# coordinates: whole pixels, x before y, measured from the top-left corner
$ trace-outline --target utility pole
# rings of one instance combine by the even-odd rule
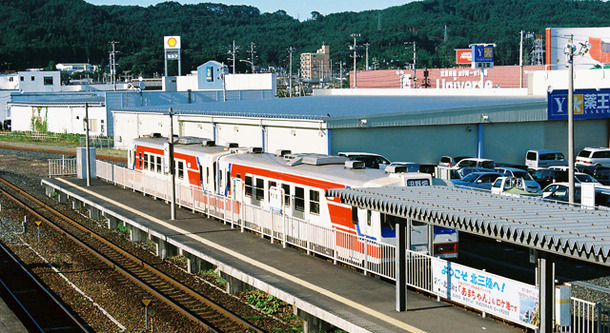
[[[524,32],[522,29],[520,32],[520,45],[519,56],[520,76],[520,88],[523,88],[523,40]]]
[[[255,67],[254,63],[255,55],[256,51],[254,50],[255,44],[256,43],[252,42],[250,44],[250,61],[252,69],[252,73],[255,73]]]
[[[369,46],[371,44],[367,43],[364,43],[366,44],[362,44],[366,47],[366,56],[365,69],[367,72],[370,68],[369,67],[369,52],[368,54]]]
[[[171,221],[176,219],[176,190],[175,169],[174,150],[173,127],[173,109],[169,108],[170,127],[169,146],[169,159],[170,167],[171,189],[170,216]]]
[[[294,49],[291,45],[291,47],[289,47],[290,58],[289,73],[289,97],[292,97],[292,62]]]
[[[340,89],[344,88],[343,87],[343,75],[342,77],[343,69],[343,62],[341,61],[339,62],[340,70]]]
[[[574,72],[573,64],[575,55],[584,55],[588,50],[585,44],[581,44],[579,51],[575,54],[575,49],[576,47],[573,43],[573,35],[571,35],[567,46],[564,52],[566,53],[568,62],[569,81],[568,96],[568,155],[569,171],[568,175],[569,179],[569,203],[572,204],[574,203],[574,148],[574,80],[573,82]]]
[[[235,40],[233,40],[232,43],[232,50],[230,50],[227,52],[231,57],[228,59],[232,60],[232,66],[233,74],[236,74],[236,56],[238,49],[238,47],[236,47]]]
[[[353,59],[354,77],[354,89],[358,88],[357,87],[357,49],[356,38],[361,36],[359,35],[361,34],[356,34],[354,33],[350,35],[354,39],[353,46],[350,46],[350,49],[353,50]]]
[[[116,52],[115,45],[119,43],[120,42],[115,41],[111,41],[110,44],[112,44],[112,49],[110,59],[110,69],[111,79],[113,84],[113,88],[116,92]]]
[[[90,154],[89,149],[90,151],[89,142],[89,130],[90,132],[89,124],[89,120],[88,103],[85,103],[85,113],[86,135],[85,139],[86,147],[86,169],[87,167],[86,174],[86,185],[89,187],[91,184],[91,167]]]
[[[417,58],[416,53],[416,42],[414,41],[412,42],[406,42],[403,44],[408,45],[413,45],[413,88],[416,88],[416,79],[417,81],[416,74],[416,62]]]

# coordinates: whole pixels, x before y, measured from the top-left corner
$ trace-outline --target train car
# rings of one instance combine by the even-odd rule
[[[285,151],[274,154],[265,153],[259,148],[220,147],[207,140],[197,140],[193,138],[177,138],[174,150],[177,182],[229,198],[238,198],[244,205],[258,207],[264,210],[274,210],[272,191],[279,190],[282,196],[281,209],[286,217],[305,221],[323,229],[337,231],[336,246],[352,252],[356,250],[375,257],[381,250],[374,246],[364,246],[362,242],[395,246],[395,235],[394,228],[397,217],[341,204],[337,198],[326,197],[326,190],[332,188],[348,188],[394,186],[430,186],[432,182],[431,175],[422,173],[405,173],[399,166],[384,170],[365,168],[362,162],[350,160],[346,157],[315,154],[295,154]],[[163,174],[165,160],[164,145],[167,139],[159,137],[137,138],[130,149],[129,160],[130,167],[144,174]],[[429,239],[428,232],[433,229],[434,255],[446,258],[457,257],[458,235],[456,230],[437,227],[429,229],[426,224],[413,222],[410,242],[412,250],[427,251]],[[234,195],[239,191],[239,196]]]

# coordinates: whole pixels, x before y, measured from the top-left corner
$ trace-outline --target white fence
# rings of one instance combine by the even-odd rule
[[[62,159],[48,159],[49,167],[49,177],[59,176],[63,176],[76,175],[77,173],[77,161],[74,157],[66,158],[62,155]]]
[[[310,253],[315,253],[333,260],[362,270],[365,274],[372,273],[395,281],[395,247],[382,244],[367,238],[316,225],[294,217],[276,214],[264,209],[190,187],[176,185],[176,202],[179,206],[217,218],[234,227],[251,230],[280,243],[300,248]],[[165,200],[170,201],[171,185],[167,178],[154,177],[98,160],[96,165],[97,177],[131,189]],[[434,291],[433,261],[447,263],[447,261],[424,254],[406,250],[406,271],[407,285],[441,297],[447,296]],[[608,309],[596,304],[572,298],[573,326],[563,332],[608,332]],[[514,321],[518,324],[524,323]]]

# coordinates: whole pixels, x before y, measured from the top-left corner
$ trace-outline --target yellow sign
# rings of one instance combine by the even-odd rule
[[[35,224],[38,226],[40,226],[42,222],[40,221],[35,221]]]
[[[150,304],[152,300],[150,299],[143,299],[142,302],[146,308],[149,304]]]

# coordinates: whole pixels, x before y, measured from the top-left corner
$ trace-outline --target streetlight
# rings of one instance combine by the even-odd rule
[[[175,221],[176,217],[176,190],[175,171],[174,150],[173,127],[173,109],[169,108],[168,114],[170,119],[170,134],[168,140],[167,146],[169,161],[169,170],[171,181],[171,191],[170,214],[170,219]]]
[[[240,59],[240,60],[238,61],[243,62],[250,64],[252,69],[252,73],[254,73],[254,65],[252,61]]]

